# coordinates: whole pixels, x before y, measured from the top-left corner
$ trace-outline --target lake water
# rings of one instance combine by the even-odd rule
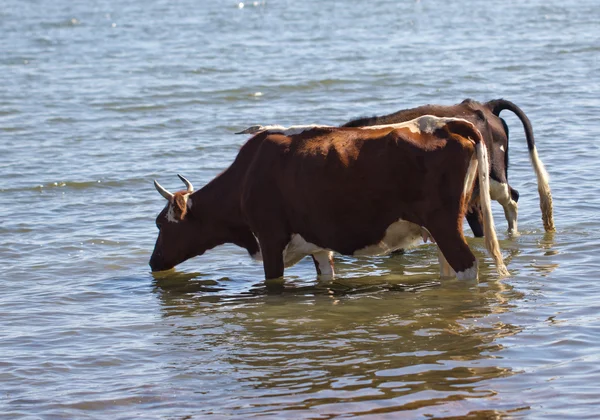
[[[600,203],[598,168],[600,164],[600,8],[595,0],[465,1],[426,0],[412,1],[270,0],[240,4],[234,1],[36,1],[2,0],[0,16],[0,418],[133,418],[180,419],[261,417],[279,419],[357,417],[369,419],[467,418],[596,419],[600,408]],[[254,124],[340,124],[352,118],[392,112],[427,103],[454,104],[468,97],[483,101],[503,97],[517,103],[532,120],[539,153],[551,176],[557,233],[543,232],[534,173],[529,163],[522,125],[511,112],[502,112],[511,129],[509,181],[520,192],[519,237],[508,238],[501,208],[493,205],[501,246],[512,277],[499,281],[481,240],[468,239],[482,263],[479,282],[437,281],[437,251],[430,243],[400,255],[377,258],[336,258],[338,276],[334,282],[318,282],[310,258],[286,271],[285,282],[265,287],[262,267],[235,246],[222,246],[167,273],[152,276],[147,265],[157,233],[153,220],[165,204],[152,185],[153,178],[172,191],[183,187],[175,174],[182,173],[199,188],[228,166],[246,139],[233,133]]]

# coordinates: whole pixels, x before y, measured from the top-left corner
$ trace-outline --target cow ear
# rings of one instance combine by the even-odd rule
[[[477,116],[479,120],[484,121],[486,121],[486,116],[484,112],[479,109],[474,110],[474,112]]]
[[[173,207],[176,218],[179,220],[184,220],[188,210],[187,201],[186,197],[182,194],[177,194],[174,196]]]

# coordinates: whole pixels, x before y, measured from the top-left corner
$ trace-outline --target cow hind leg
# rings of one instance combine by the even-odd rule
[[[510,187],[507,183],[501,183],[491,179],[490,186],[491,198],[502,205],[508,225],[508,232],[513,235],[518,235],[517,225],[518,209],[518,204],[513,198]]]
[[[447,224],[445,228],[429,229],[438,244],[439,250],[440,273],[442,278],[452,276],[455,272],[457,278],[461,280],[476,280],[478,277],[478,267],[476,259],[474,255],[471,251],[461,231],[455,230],[450,230],[447,228],[453,224]],[[454,226],[457,226],[455,221]]]
[[[456,274],[445,258],[438,246],[438,257],[440,268],[440,278],[444,279],[445,278],[451,278],[456,276]]]
[[[475,237],[484,237],[483,223],[483,219],[480,207],[476,205],[471,208],[467,211],[466,218],[468,223]]]
[[[315,264],[315,267],[318,275],[327,278],[333,278],[335,273],[334,272],[333,253],[330,251],[320,251],[314,253],[311,255]]]

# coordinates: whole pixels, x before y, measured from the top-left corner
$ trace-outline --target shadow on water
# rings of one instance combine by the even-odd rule
[[[201,391],[210,397],[212,413],[243,415],[290,412],[300,416],[375,414],[402,412],[413,415],[466,415],[489,418],[489,406],[475,401],[495,398],[494,381],[516,373],[496,354],[503,349],[502,338],[518,334],[522,328],[509,322],[511,307],[523,296],[509,285],[492,277],[482,282],[437,281],[430,266],[402,276],[391,274],[355,276],[352,271],[353,259],[339,261],[341,272],[348,276],[329,282],[296,278],[268,282],[227,278],[211,280],[201,273],[171,272],[155,277],[155,291],[170,328],[160,342],[165,354],[186,350],[186,357],[173,362],[187,379],[218,377],[218,385]],[[404,255],[376,261],[380,271],[407,274]],[[499,415],[527,408],[516,402],[493,412]],[[483,273],[492,270],[484,264]]]

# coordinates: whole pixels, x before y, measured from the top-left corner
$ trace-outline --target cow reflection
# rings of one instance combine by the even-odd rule
[[[259,275],[255,279],[255,286],[241,293],[220,292],[206,293],[206,276],[176,277],[177,287],[172,287],[169,278],[156,278],[156,288],[166,321],[166,335],[159,340],[164,352],[172,355],[177,371],[192,377],[218,377],[226,383],[227,394],[199,382],[200,392],[209,393],[218,405],[236,405],[239,415],[278,412],[283,406],[314,413],[326,403],[328,410],[348,414],[379,414],[391,410],[415,414],[426,407],[428,413],[439,413],[448,405],[463,404],[468,408],[473,398],[492,397],[495,393],[493,380],[514,374],[508,363],[498,356],[503,347],[501,339],[521,332],[510,311],[515,301],[523,297],[510,286],[494,280],[479,284],[459,281],[433,282],[434,272],[411,281],[383,275],[339,280],[314,286],[314,281],[293,279],[281,284],[280,293],[270,293]],[[232,278],[217,284],[243,283]],[[351,259],[337,264],[355,264]],[[184,348],[186,357],[176,357]]]

